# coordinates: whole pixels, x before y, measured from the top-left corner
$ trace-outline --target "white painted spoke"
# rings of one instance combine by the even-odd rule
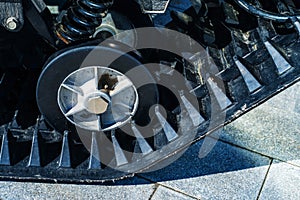
[[[75,114],[80,112],[86,109],[82,106],[84,105],[78,104],[77,104],[69,110],[65,115],[69,117],[70,116],[75,115]]]
[[[115,89],[110,92],[110,94],[112,97],[129,88],[132,87],[132,84],[130,80],[126,78],[127,79],[124,79],[117,83],[117,86],[116,84]]]
[[[61,86],[68,90],[81,96],[83,96],[83,93],[80,87],[72,85],[70,85],[65,83],[64,82]]]
[[[99,77],[98,68],[96,67],[94,67],[94,73],[95,85],[95,89],[98,89]]]
[[[97,120],[98,130],[100,131],[102,129],[101,116],[99,115],[97,115]]]

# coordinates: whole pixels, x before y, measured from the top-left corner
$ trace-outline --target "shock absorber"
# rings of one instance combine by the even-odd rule
[[[55,29],[56,34],[60,40],[67,44],[71,43],[71,42],[79,40],[88,38],[95,32],[95,28],[101,25],[103,19],[106,15],[109,9],[113,4],[114,0],[77,0],[73,5],[68,8],[62,19],[60,23],[58,23]]]

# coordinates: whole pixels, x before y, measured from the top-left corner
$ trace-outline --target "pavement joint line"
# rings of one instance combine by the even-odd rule
[[[217,138],[209,135],[206,137],[209,137],[213,139],[215,139],[226,144],[228,144],[235,147],[246,150],[253,153],[257,154],[261,156],[266,157],[270,159],[274,159],[284,163],[286,163],[290,165],[292,165],[296,167],[300,168],[300,165],[295,164],[290,162],[290,161],[280,159],[282,158],[272,157],[270,156],[254,150],[246,148],[247,147],[240,146],[240,145],[229,142],[220,138]]]
[[[269,174],[269,172],[271,168],[271,167],[273,164],[274,159],[273,158],[270,162],[270,163],[265,176],[262,184],[257,197],[256,200],[259,200],[261,194],[264,187],[266,181]]]
[[[300,168],[300,165],[295,164],[290,162],[291,161],[283,161],[279,159],[275,158],[273,158],[281,162],[283,162],[298,168]]]
[[[257,154],[261,156],[266,157],[270,159],[276,159],[278,158],[274,158],[268,155],[264,154],[260,152],[254,151],[256,150],[249,149],[245,147],[241,146],[237,144],[235,144],[231,142],[229,142],[220,138],[217,138],[213,136],[208,135],[207,137],[209,137],[213,139],[217,140],[223,143],[228,144],[235,147],[245,150],[246,150],[253,153]]]
[[[270,162],[265,176],[261,187],[260,189],[256,200],[259,200],[259,198],[263,189],[264,185],[266,181],[270,170],[272,165],[273,165],[275,159],[276,160],[286,164],[291,165],[295,167],[300,168],[300,166],[293,163],[291,163],[288,161],[283,160],[279,158],[273,157],[270,156],[245,147],[238,145],[210,135],[207,135],[207,137],[209,137],[213,139],[215,139],[221,142],[232,146],[238,148],[251,152],[256,154],[270,159]],[[171,190],[187,196],[194,199],[200,199],[189,194],[185,193],[184,192],[168,186],[164,184],[161,182],[156,182],[150,179],[145,177],[140,174],[137,174],[137,176],[141,178],[150,182],[150,183],[154,183],[156,188],[155,189],[153,193],[150,197],[149,200],[151,200],[157,190],[159,186],[167,188]],[[199,142],[205,138],[204,136],[202,139],[196,142],[195,143]]]
[[[158,183],[159,186],[162,187],[163,187],[176,192],[189,197],[195,199],[200,200],[200,198],[198,198],[182,191],[180,190],[176,190],[178,189],[173,188],[162,183]]]
[[[166,185],[161,182],[156,182],[146,177],[144,177],[140,174],[137,175],[138,177],[150,182],[150,183],[155,184],[155,188],[156,187],[154,192],[153,193],[150,197],[151,197],[149,200],[151,200],[152,197],[154,194],[159,186],[164,187],[171,190],[184,195],[192,198],[195,199],[199,200],[200,199],[196,197],[186,193],[180,190],[178,190],[169,186]]]
[[[155,187],[153,191],[148,200],[151,200],[159,187],[159,184],[157,183],[155,183],[154,187]]]

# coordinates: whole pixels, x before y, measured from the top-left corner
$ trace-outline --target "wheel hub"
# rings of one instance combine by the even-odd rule
[[[87,98],[86,102],[85,103],[86,108],[90,113],[97,114],[102,114],[107,111],[108,106],[110,102],[110,97],[108,102],[102,95],[106,94],[104,93],[102,94],[95,94],[95,96]]]
[[[136,112],[138,104],[138,96],[136,88],[127,76],[116,70],[107,67],[93,66],[91,67],[85,67],[77,70],[68,75],[60,85],[57,97],[57,102],[61,111],[70,122],[78,127],[93,131],[107,131],[121,126],[127,122]]]

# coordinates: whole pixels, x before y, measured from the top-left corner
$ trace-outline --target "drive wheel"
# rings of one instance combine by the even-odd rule
[[[148,168],[166,157],[171,153],[183,148],[183,144],[187,144],[193,140],[196,130],[191,129],[201,123],[200,115],[183,92],[183,88],[175,88],[181,81],[185,85],[185,78],[175,78],[168,73],[158,75],[153,71],[158,70],[166,72],[166,70],[177,71],[170,67],[164,66],[165,70],[157,68],[150,70],[148,64],[142,65],[140,55],[132,51],[122,44],[112,41],[100,46],[88,44],[61,51],[52,56],[49,60],[40,76],[37,88],[37,103],[42,114],[48,123],[56,130],[64,134],[64,138],[70,140],[77,145],[82,145],[89,151],[90,157],[86,167],[90,169],[101,169],[104,173],[100,180],[117,178],[129,173],[135,173]],[[78,156],[84,152],[77,151],[76,155],[70,155],[73,161],[70,167],[76,168],[84,162],[85,156]],[[123,173],[111,173],[111,168]],[[169,89],[164,85],[170,85]]]

